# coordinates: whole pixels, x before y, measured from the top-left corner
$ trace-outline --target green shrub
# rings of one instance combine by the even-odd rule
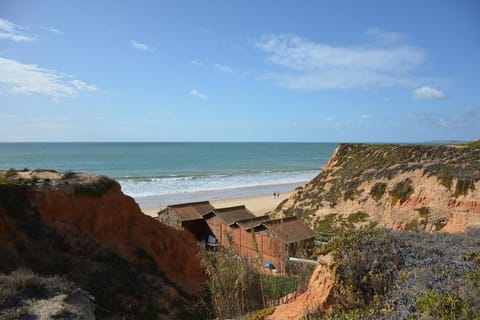
[[[446,165],[442,165],[440,169],[438,170],[437,179],[441,181],[439,182],[448,189],[451,190],[453,180],[454,176],[450,167]]]
[[[389,192],[392,198],[392,206],[396,205],[396,204],[399,200],[401,204],[406,201],[411,194],[413,194],[414,190],[411,179],[407,178],[402,181],[396,184],[393,189]]]
[[[454,196],[457,197],[461,195],[465,195],[464,196],[468,194],[470,190],[475,190],[475,186],[474,181],[472,178],[468,177],[461,177],[463,178],[458,178],[456,184]]]
[[[376,183],[375,183],[370,192],[370,194],[375,201],[379,201],[383,196],[385,192],[387,184],[383,182],[378,182]]]
[[[14,169],[8,169],[10,170],[6,171],[5,176],[6,179],[10,179],[16,177],[17,173],[18,172]]]
[[[423,207],[415,209],[415,210],[419,212],[420,217],[424,219],[428,219],[428,218],[430,214],[430,209],[427,207]]]
[[[475,140],[477,141],[469,142],[471,143],[467,144],[467,147],[471,148],[478,149],[480,148],[480,140]]]
[[[480,289],[480,265],[477,269],[470,271],[466,274],[466,278],[471,281],[474,286],[479,289]]]
[[[91,183],[76,184],[74,187],[74,192],[76,195],[85,196],[100,197],[106,194],[116,183],[115,181],[105,177],[101,177],[97,182]]]
[[[338,232],[338,228],[336,225],[337,220],[337,216],[337,213],[327,214],[322,219],[318,218],[315,220],[314,225],[314,231],[318,232],[319,233],[325,233],[330,234]]]
[[[274,313],[275,309],[276,308],[272,306],[267,308],[266,308],[259,311],[245,316],[240,318],[240,320],[262,320],[266,317]]]
[[[350,223],[354,223],[365,222],[366,220],[369,216],[367,213],[360,211],[356,211],[358,212],[352,213],[347,217],[347,219]]]
[[[287,275],[283,276],[279,276],[267,274],[263,274],[261,275],[265,292],[265,297],[266,295],[267,300],[274,300],[279,299],[295,291],[298,285],[298,280],[296,277]]]
[[[419,225],[418,220],[419,219],[413,219],[405,225],[405,230],[410,231],[414,231],[418,230]]]
[[[208,251],[204,246],[200,245],[199,250],[200,258],[205,271],[208,277],[207,286],[214,314],[221,319],[237,317],[246,313],[263,308],[264,297],[262,295],[262,282],[259,272],[248,262],[243,258],[239,256],[230,248],[221,248],[216,251]]]
[[[72,178],[76,176],[76,173],[72,171],[69,170],[69,171],[64,172],[61,177],[61,180],[67,180]]]
[[[335,238],[319,250],[319,254],[332,254],[337,264],[337,284],[334,288],[334,293],[339,302],[339,306],[344,310],[356,309],[360,307],[363,309],[367,308],[379,297],[386,293],[392,284],[397,272],[400,261],[398,257],[399,247],[397,243],[386,231],[380,230],[358,230],[353,232],[346,232]]]
[[[461,319],[480,319],[480,314],[476,312],[466,303],[455,292],[449,291],[437,292],[439,291],[426,290],[421,296],[417,298],[417,307],[419,311],[425,315],[434,319],[446,319],[450,320]]]

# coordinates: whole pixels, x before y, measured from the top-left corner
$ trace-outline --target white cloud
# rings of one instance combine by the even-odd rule
[[[437,89],[433,88],[429,86],[423,86],[419,88],[418,88],[413,91],[413,95],[414,99],[419,100],[437,100],[446,99],[447,97],[445,93]]]
[[[37,39],[33,36],[27,34],[22,31],[28,28],[26,28],[15,24],[5,19],[0,19],[0,40],[11,40],[17,42],[29,42]]]
[[[139,42],[135,40],[131,40],[131,43],[134,48],[140,50],[145,51],[149,51],[149,50],[153,51],[156,49],[144,43]]]
[[[330,121],[328,122],[333,121],[336,119],[334,117],[328,116],[329,117],[325,117],[324,120],[325,121]]]
[[[0,57],[0,85],[8,92],[27,95],[34,94],[46,95],[57,101],[61,98],[66,97],[75,97],[79,92],[84,90],[91,91],[95,91],[98,89],[93,85],[88,85],[82,81],[76,80],[68,81],[65,75],[52,70],[39,67],[36,65],[25,64],[12,60]]]
[[[202,99],[206,99],[208,96],[205,94],[196,89],[192,89],[189,93],[190,96]]]
[[[214,67],[218,70],[224,72],[229,73],[233,72],[233,68],[227,65],[219,64],[214,64]]]
[[[361,116],[360,114],[360,119],[364,120],[368,120],[372,118],[372,116],[367,114],[362,114]]]
[[[58,29],[51,27],[45,27],[44,29],[49,31],[53,33],[61,34],[65,33],[64,32]]]
[[[392,101],[393,100],[389,97],[386,97],[382,100],[384,100],[384,102],[388,103]]]
[[[281,86],[292,89],[320,89],[373,88],[399,86],[408,86],[416,83],[409,74],[425,61],[426,55],[422,49],[402,44],[373,44],[362,46],[336,46],[310,41],[292,34],[273,34],[264,37],[256,46],[267,54],[267,61],[285,70],[265,73],[263,79],[273,81]]]
[[[97,89],[95,85],[89,85],[82,81],[78,80],[73,80],[72,82],[75,87],[79,90],[83,90],[90,91],[94,92],[98,90]]]

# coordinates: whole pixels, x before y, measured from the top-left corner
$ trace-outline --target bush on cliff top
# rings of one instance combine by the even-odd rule
[[[109,190],[115,186],[116,182],[106,177],[101,177],[93,183],[79,183],[74,186],[74,191],[76,195],[85,196],[100,197],[106,194]]]
[[[466,145],[469,146],[467,147],[472,148],[479,149],[480,147],[480,140],[477,140],[472,142]]]

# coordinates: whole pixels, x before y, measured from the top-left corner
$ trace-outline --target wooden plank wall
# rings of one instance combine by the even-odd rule
[[[245,258],[254,264],[257,262],[257,256],[254,242],[250,231],[239,228],[232,228],[227,225],[222,224],[220,219],[216,217],[212,217],[207,221],[210,228],[220,244],[226,247],[232,247],[239,255]],[[262,266],[267,262],[272,263],[276,269],[283,273],[285,270],[285,266],[287,258],[287,246],[281,241],[264,234],[256,233],[255,235],[261,260]]]

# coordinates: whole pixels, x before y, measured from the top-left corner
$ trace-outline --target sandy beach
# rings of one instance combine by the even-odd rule
[[[217,200],[211,200],[212,205],[218,208],[225,207],[235,206],[240,205],[246,205],[246,207],[256,215],[263,215],[268,212],[274,210],[278,204],[282,201],[286,199],[290,196],[292,192],[285,192],[280,194],[279,198],[274,198],[272,194],[268,194],[255,196],[234,198]],[[164,207],[157,206],[159,207],[147,208],[140,208],[146,214],[155,217],[159,211],[163,209]]]

